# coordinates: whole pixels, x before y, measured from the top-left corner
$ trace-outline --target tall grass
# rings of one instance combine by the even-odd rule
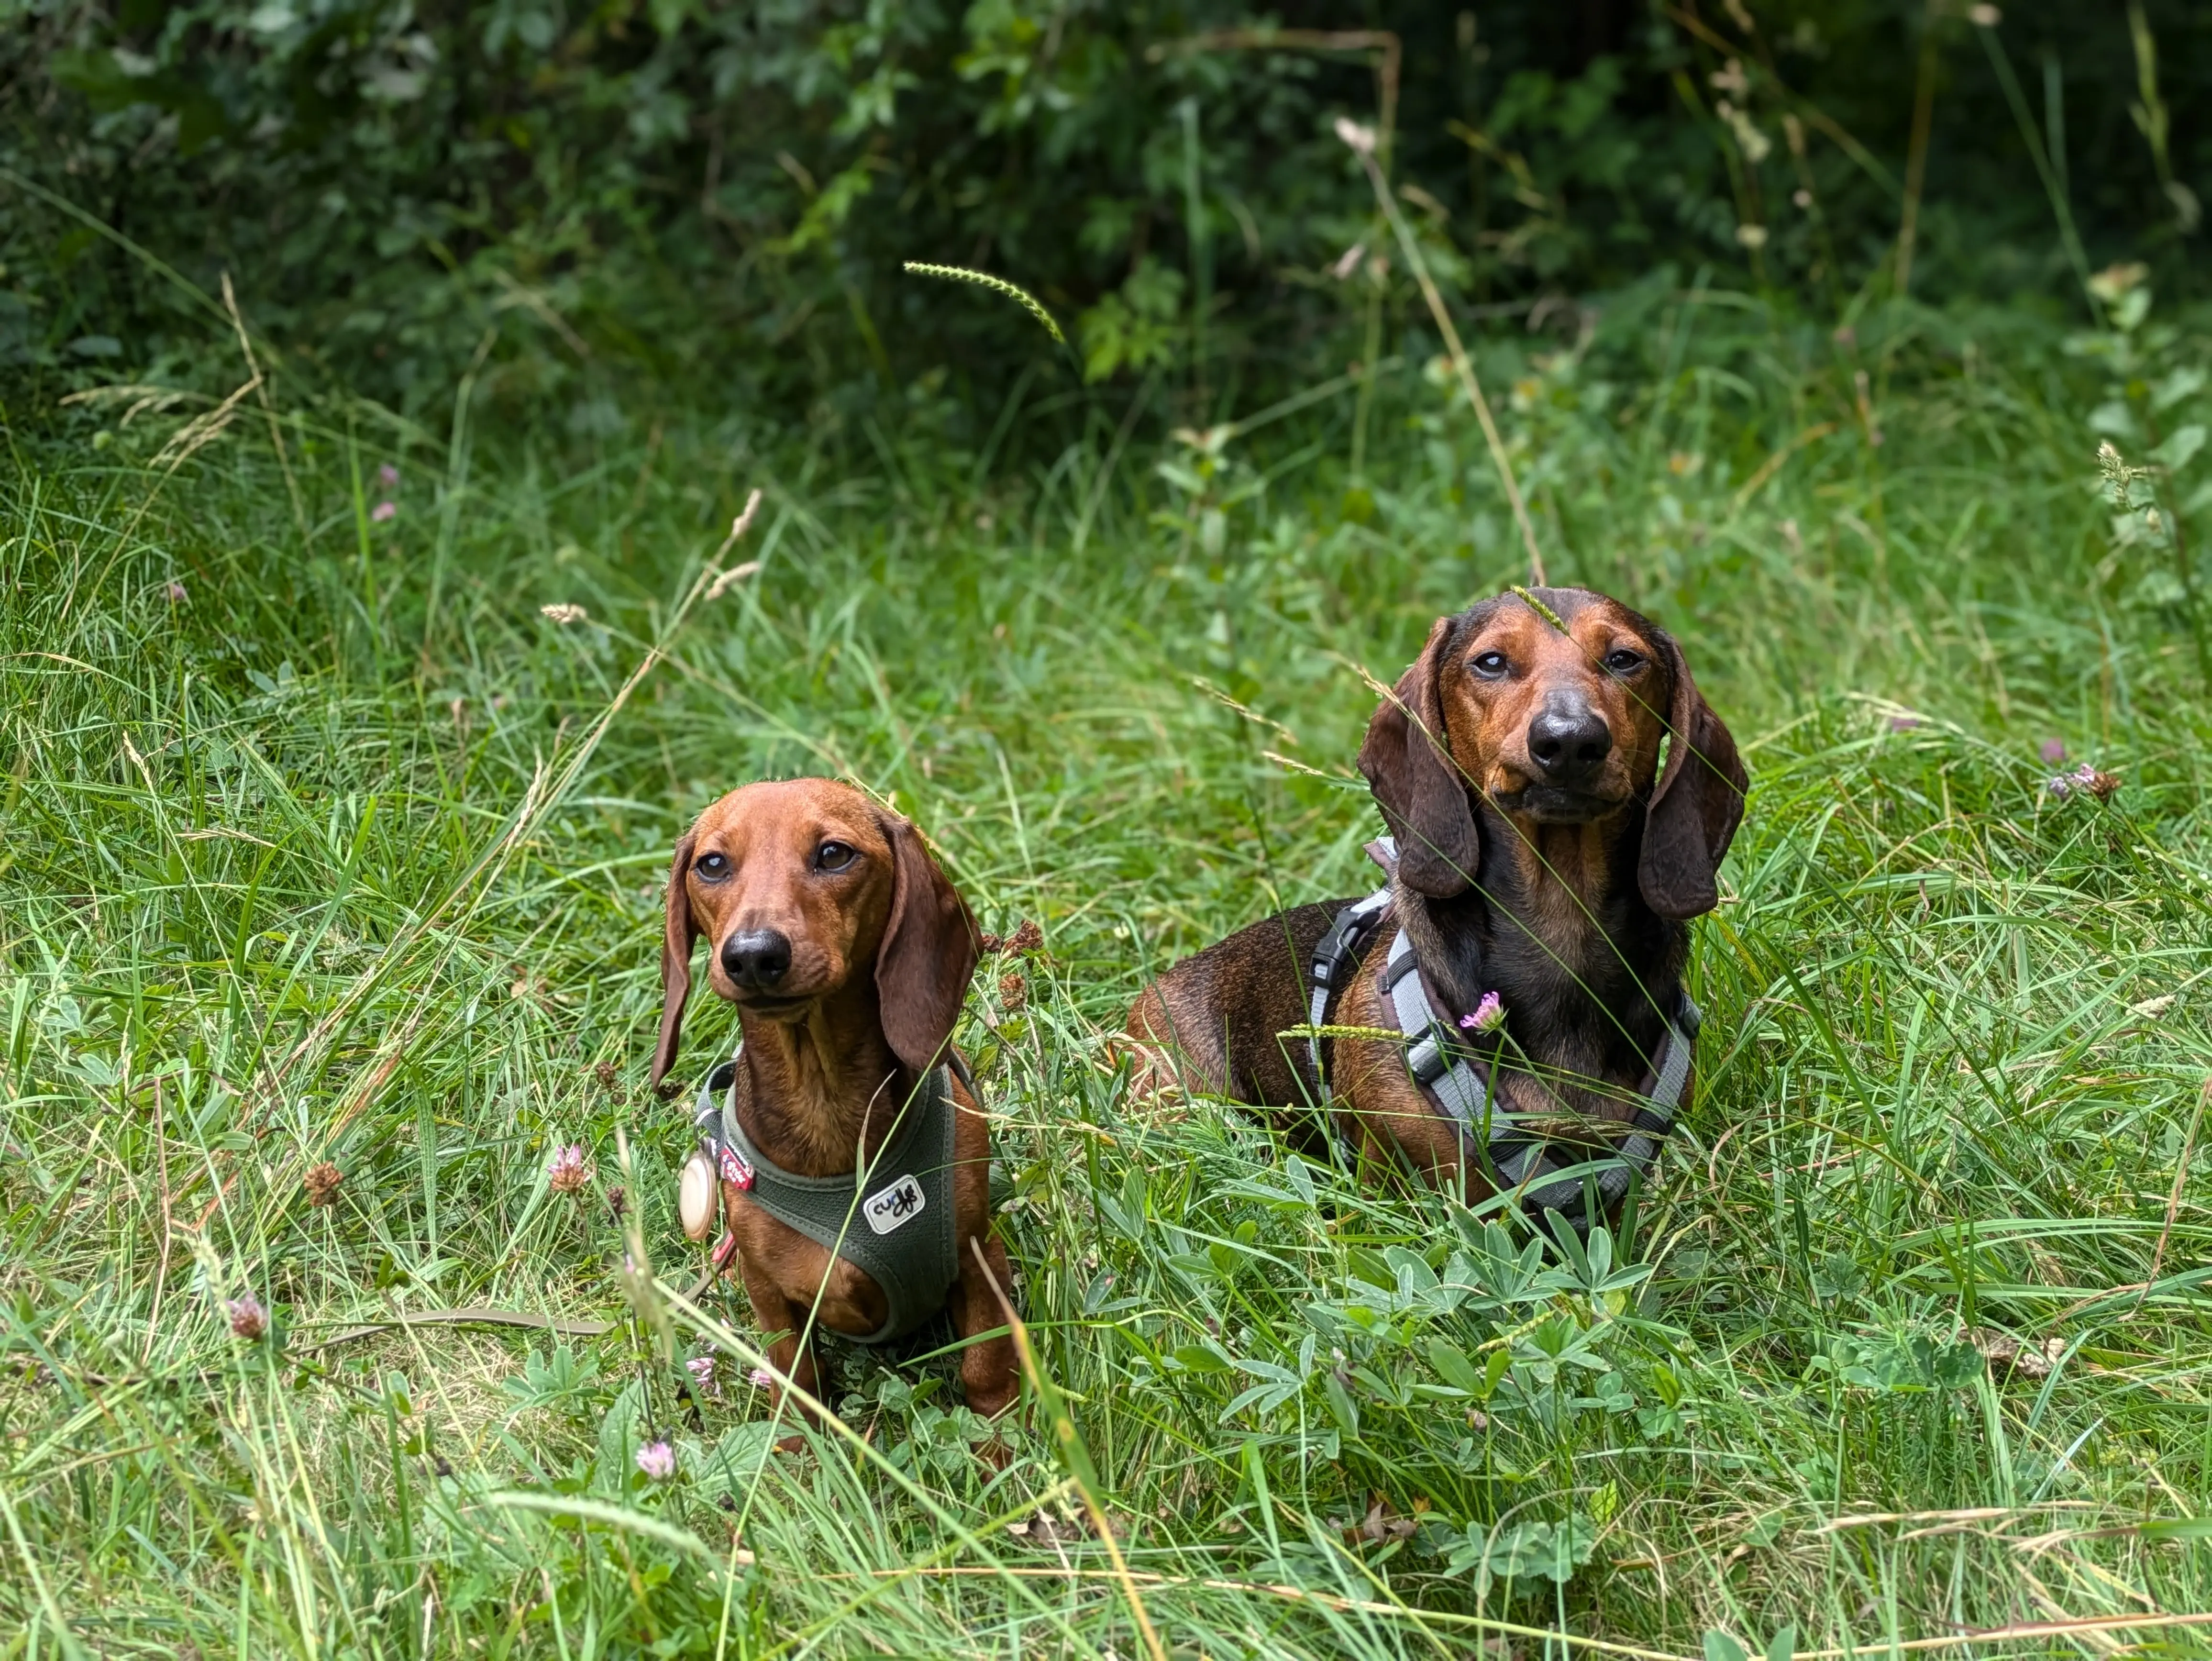
[[[1373,811],[1347,767],[1372,699],[1439,613],[1523,575],[1497,476],[1442,374],[1382,383],[1361,489],[1346,489],[1348,407],[1323,399],[1252,437],[1089,438],[1018,477],[878,423],[860,453],[680,413],[595,449],[524,429],[442,442],[342,403],[283,413],[306,535],[266,438],[242,423],[164,481],[146,426],[18,425],[0,542],[4,910],[0,1655],[1142,1654],[1134,1596],[1169,1655],[1533,1656],[1582,1646],[1684,1656],[1960,1641],[1980,1652],[2106,1650],[2159,1637],[2124,1621],[2212,1607],[2207,1386],[2205,695],[2178,613],[2139,597],[2163,552],[2120,543],[2094,490],[2094,380],[2024,323],[1899,312],[1878,447],[1829,342],[1737,301],[1656,289],[1613,307],[1583,351],[1480,350],[1553,579],[1607,587],[1671,627],[1747,750],[1756,791],[1693,971],[1706,1024],[1697,1100],[1623,1234],[1577,1248],[1513,1237],[1425,1192],[1360,1189],[1216,1103],[1133,1110],[1102,1044],[1147,971],[1272,906],[1361,890]],[[742,779],[844,772],[894,796],[928,829],[990,929],[1040,921],[1043,952],[986,962],[963,1034],[996,1116],[1021,1306],[1101,1476],[1130,1573],[1116,1578],[1034,1425],[1003,1474],[979,1462],[945,1354],[839,1356],[840,1434],[775,1455],[740,1299],[678,1297],[696,1270],[672,1219],[685,1116],[644,1091],[666,849],[698,805]],[[753,485],[757,575],[670,623]],[[546,1159],[578,1141],[598,1175],[576,1200],[548,1190]],[[2109,803],[2045,782],[2085,759],[2124,780]],[[714,1005],[693,1018],[690,1076],[732,1036]],[[224,1304],[251,1293],[275,1312],[268,1335],[234,1337]],[[655,1486],[633,1456],[668,1436],[680,1474]],[[668,654],[610,721],[617,691],[656,644]],[[325,1162],[343,1175],[326,1207],[303,1183]],[[2033,1622],[2119,1622],[2061,1640]]]

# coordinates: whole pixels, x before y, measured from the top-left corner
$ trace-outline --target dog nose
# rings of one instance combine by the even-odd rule
[[[793,952],[788,938],[778,930],[764,928],[741,931],[728,937],[720,949],[720,962],[730,980],[740,988],[766,990],[781,981],[790,967]]]
[[[1548,703],[1530,724],[1528,739],[1529,754],[1549,782],[1565,784],[1578,782],[1596,770],[1613,748],[1613,734],[1601,714],[1578,700],[1570,703]]]

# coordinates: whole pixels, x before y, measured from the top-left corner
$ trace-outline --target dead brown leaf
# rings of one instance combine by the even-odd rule
[[[1415,1518],[1395,1514],[1387,1496],[1378,1492],[1372,1494],[1370,1510],[1358,1524],[1344,1530],[1347,1540],[1381,1543],[1409,1538],[1416,1532],[1419,1524]]]
[[[1039,1547],[1054,1547],[1095,1540],[1097,1534],[1089,1517],[1082,1512],[1070,1508],[1057,1514],[1041,1510],[1025,1520],[1006,1525],[1007,1535],[1019,1542]],[[1108,1522],[1117,1540],[1127,1540],[1131,1530],[1129,1518],[1109,1513]]]
[[[1976,1327],[1962,1329],[1960,1336],[1986,1357],[1993,1367],[2007,1369],[2033,1380],[2047,1378],[2066,1348],[2065,1340],[2055,1336],[2040,1342],[2023,1340],[1994,1328]]]

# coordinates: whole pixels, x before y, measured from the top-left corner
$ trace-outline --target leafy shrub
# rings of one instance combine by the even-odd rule
[[[412,0],[6,0],[0,3],[0,355],[19,367],[155,366],[206,339],[222,272],[229,272],[257,328],[403,405],[441,404],[458,369],[482,356],[489,391],[526,400],[616,371],[670,381],[711,375],[748,400],[871,399],[884,380],[945,365],[965,385],[1006,380],[1036,357],[1038,343],[988,298],[930,290],[898,274],[906,258],[996,269],[1080,318],[1085,368],[1095,379],[1186,369],[1194,392],[1306,369],[1316,350],[1387,351],[1419,311],[1333,119],[1392,117],[1387,156],[1448,290],[1477,303],[1617,287],[1668,262],[1717,282],[1791,287],[1840,307],[1893,257],[1923,9],[1820,0],[1676,12],[1620,0],[1569,9],[1517,0],[1472,10],[1432,0],[1389,9],[1404,47],[1394,100],[1382,54],[1317,3],[1258,15],[1230,0],[1107,6],[1034,0],[500,0],[470,5]],[[2067,288],[2048,192],[2016,118],[2045,137],[2053,178],[2093,261],[2129,250],[2180,263],[2194,230],[2203,140],[2185,94],[2212,61],[2205,25],[2172,0],[2147,7],[2139,34],[2111,9],[2042,8],[1989,29],[1931,9],[1932,130],[1915,291]],[[2045,99],[2011,96],[2042,69]]]

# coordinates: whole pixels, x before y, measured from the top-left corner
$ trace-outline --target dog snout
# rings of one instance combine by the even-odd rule
[[[792,966],[792,942],[782,932],[769,928],[738,931],[726,939],[720,948],[720,963],[732,983],[743,989],[768,990],[778,986]]]
[[[1596,772],[1613,749],[1613,739],[1608,725],[1599,712],[1580,699],[1554,699],[1548,702],[1530,724],[1528,735],[1528,753],[1548,784],[1571,785],[1584,782]]]

